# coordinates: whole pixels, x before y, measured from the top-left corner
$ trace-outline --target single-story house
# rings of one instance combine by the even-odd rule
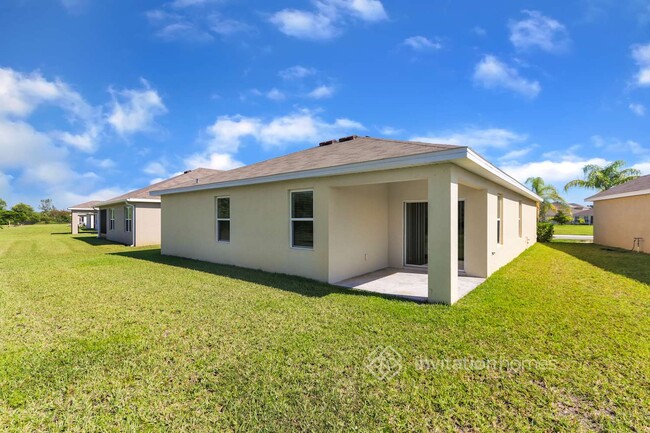
[[[594,203],[594,243],[602,245],[634,250],[649,253],[648,241],[650,243],[650,175],[646,175],[601,192],[586,199]]]
[[[351,136],[322,143],[318,146],[269,160],[216,174],[199,183],[167,188],[156,187],[152,194],[162,197],[162,232],[161,247],[164,254],[301,276],[335,284],[352,277],[387,268],[412,268],[428,274],[425,296],[431,302],[453,304],[461,295],[458,288],[459,272],[485,278],[536,242],[536,204],[541,198],[467,147]]]
[[[72,206],[67,209],[71,212],[71,234],[79,234],[79,227],[83,226],[88,229],[95,229],[96,212],[94,206],[100,201],[90,201]]]
[[[581,219],[587,225],[593,225],[593,207],[585,207],[580,210],[576,210],[573,214],[573,224],[581,224]]]
[[[545,217],[546,221],[551,221],[554,216],[560,211],[561,211],[572,219],[572,224],[579,224],[580,217],[585,220],[585,224],[593,224],[593,211],[591,207],[575,203],[566,203],[554,202],[553,207],[546,212]]]
[[[201,180],[221,171],[203,168],[188,170],[177,176],[127,193],[95,204],[98,224],[98,237],[132,246],[156,245],[160,244],[161,222],[161,208],[160,197],[151,196],[150,192],[155,189],[172,188],[179,185],[190,183],[199,184]]]

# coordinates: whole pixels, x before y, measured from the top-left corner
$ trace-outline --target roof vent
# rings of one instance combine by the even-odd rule
[[[192,172],[191,171],[193,170],[187,170],[182,173],[185,174]]]
[[[338,140],[340,142],[344,142],[351,141],[359,137],[356,135],[350,135],[352,136],[343,137]]]
[[[196,184],[200,183],[199,182],[199,178],[196,178],[195,181]]]
[[[330,145],[337,142],[337,140],[336,139],[332,139],[332,140],[321,142],[319,144],[320,147]]]

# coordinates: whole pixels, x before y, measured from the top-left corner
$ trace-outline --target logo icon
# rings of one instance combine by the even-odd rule
[[[389,379],[397,375],[402,370],[402,355],[393,348],[389,346],[384,347],[379,347],[369,354],[366,360],[366,366],[371,373],[379,380],[384,380]]]

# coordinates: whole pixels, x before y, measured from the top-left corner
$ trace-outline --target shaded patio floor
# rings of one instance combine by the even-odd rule
[[[428,295],[428,275],[425,269],[421,270],[414,268],[403,269],[393,268],[387,268],[352,278],[336,283],[336,285],[353,289],[384,294],[408,299],[420,302],[426,302]],[[486,278],[472,277],[463,275],[459,275],[458,290],[459,288],[459,299],[463,297],[483,282]]]

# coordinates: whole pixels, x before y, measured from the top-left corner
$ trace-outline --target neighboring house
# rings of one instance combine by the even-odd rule
[[[217,174],[196,185],[190,184],[172,188],[158,188],[152,193],[162,197],[162,254],[171,255],[301,276],[333,283],[380,269],[412,267],[428,271],[428,301],[452,304],[459,298],[458,281],[459,270],[470,276],[486,277],[516,257],[536,241],[536,204],[541,198],[467,147],[357,137],[353,136],[322,143],[317,147]]]
[[[68,208],[71,213],[71,234],[78,234],[80,225],[88,229],[95,229],[96,212],[94,206],[100,201],[89,201]]]
[[[161,205],[159,197],[152,197],[149,192],[156,189],[172,188],[181,184],[198,183],[203,179],[221,171],[202,168],[189,170],[180,175],[168,179],[96,204],[95,208],[97,213],[98,236],[131,246],[155,245],[160,243],[161,217]]]
[[[650,243],[650,175],[646,175],[637,178],[626,183],[601,192],[586,199],[594,203],[594,243],[602,245],[636,250],[650,253],[649,241]]]
[[[584,224],[593,225],[593,214],[594,212],[592,207],[586,207],[580,210],[576,210],[573,214],[573,224],[580,224],[581,218],[584,222]]]
[[[578,224],[580,217],[584,219],[586,224],[592,224],[593,218],[593,211],[591,207],[582,205],[575,203],[566,203],[554,202],[553,205],[554,209],[549,209],[546,214],[546,221],[551,221],[560,209],[566,215],[573,219],[572,224]]]

